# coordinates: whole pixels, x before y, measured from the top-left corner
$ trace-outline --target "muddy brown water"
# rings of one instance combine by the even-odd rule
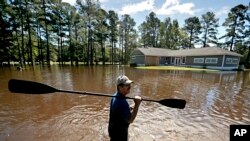
[[[107,129],[110,98],[72,94],[58,93],[39,95],[16,94],[8,92],[8,82],[11,78],[35,81],[47,84],[59,89],[105,93],[112,95],[116,89],[116,77],[121,74],[125,74],[135,82],[132,86],[130,96],[140,95],[145,98],[158,100],[168,98],[179,98],[187,100],[187,104],[185,109],[176,109],[163,106],[157,103],[149,102],[142,102],[139,111],[138,115],[134,122],[130,125],[129,134],[130,141],[202,141],[225,141],[229,140],[229,125],[234,124],[250,124],[250,72],[215,72],[211,73],[205,72],[186,71],[148,70],[141,70],[124,66],[100,66],[88,67],[84,66],[76,67],[60,67],[55,65],[51,67],[41,67],[29,68],[22,71],[18,71],[14,68],[0,68],[0,140],[13,141],[103,141],[109,140]]]

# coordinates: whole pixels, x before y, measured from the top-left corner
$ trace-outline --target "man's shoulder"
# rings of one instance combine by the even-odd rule
[[[112,99],[113,103],[118,104],[122,104],[127,102],[126,99],[127,98],[123,96],[119,93],[117,92],[113,95],[114,97]]]

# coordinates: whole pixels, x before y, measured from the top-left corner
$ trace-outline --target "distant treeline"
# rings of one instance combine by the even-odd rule
[[[92,65],[99,62],[113,64],[117,63],[122,64],[128,64],[131,52],[135,48],[142,45],[153,47],[167,48],[171,49],[192,48],[198,44],[208,48],[211,44],[219,47],[226,48],[244,55],[242,59],[244,63],[249,63],[250,51],[250,11],[248,11],[249,6],[240,4],[232,8],[222,26],[226,27],[226,34],[221,37],[217,37],[218,35],[219,20],[213,12],[204,13],[200,18],[195,16],[186,19],[183,27],[180,27],[177,20],[172,20],[167,16],[163,22],[156,15],[153,11],[147,16],[142,24],[138,26],[138,32],[135,28],[136,23],[132,17],[126,14],[119,17],[117,13],[113,10],[107,11],[101,8],[99,0],[77,0],[74,6],[60,0],[1,0],[0,5],[0,64],[7,61],[9,65],[11,61],[19,62],[22,67],[27,62],[32,65],[36,62],[49,65],[51,61],[63,64],[66,62],[77,65],[82,62],[88,65]],[[225,42],[219,42],[223,37]]]

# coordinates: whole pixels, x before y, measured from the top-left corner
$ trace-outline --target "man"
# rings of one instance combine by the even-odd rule
[[[117,78],[117,92],[113,95],[116,96],[112,98],[110,106],[109,125],[108,129],[110,138],[111,141],[127,141],[128,139],[128,130],[129,124],[133,122],[137,114],[139,106],[141,102],[141,97],[139,96],[135,96],[134,102],[135,104],[133,108],[130,108],[125,96],[130,92],[131,84],[134,81],[129,80],[128,76],[122,75]]]

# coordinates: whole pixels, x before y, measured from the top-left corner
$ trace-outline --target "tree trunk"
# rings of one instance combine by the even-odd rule
[[[90,44],[91,42],[90,51],[90,64],[93,65],[95,64],[93,63],[94,53],[93,43],[92,36],[92,30],[91,33],[91,38],[90,42],[91,40]]]
[[[230,51],[234,50],[232,49],[234,44],[235,33],[235,29],[236,30],[238,15],[235,19],[233,27],[233,33],[232,38],[230,44]]]
[[[61,52],[60,51],[61,57],[61,63],[63,66],[64,62],[64,59],[63,58],[64,54],[63,49],[63,39],[61,35],[60,38],[60,42],[61,40],[60,44],[60,48]]]
[[[28,39],[29,53],[29,59],[31,62],[32,67],[34,65],[32,51],[31,38],[30,23],[28,11],[30,11],[28,9],[28,5],[27,0],[25,0],[26,12],[26,19],[27,23],[28,33],[29,39]]]
[[[21,46],[21,50],[22,54],[21,52],[22,58],[22,65],[23,63],[25,68],[26,64],[25,56],[24,41],[24,29],[23,24],[24,26],[23,19],[23,15],[21,10],[19,10],[19,15],[21,19],[21,29],[22,39],[21,37],[22,41]],[[21,3],[19,3],[20,5],[19,6],[21,7]]]
[[[37,35],[36,33],[37,38],[37,42],[38,54],[39,58],[38,56],[39,62],[40,65],[41,63],[41,58],[40,47],[41,49],[40,45],[41,43],[40,42],[40,38],[39,34],[40,32],[39,28],[38,19],[36,19],[37,21],[36,25],[37,23]]]
[[[78,35],[77,30],[77,26],[75,22],[75,41],[77,44]],[[76,57],[75,60],[76,66],[78,66],[78,57]],[[74,56],[76,56],[77,52],[77,47],[79,46],[76,46],[75,50],[74,54],[75,52]]]
[[[250,45],[248,48],[248,53],[246,61],[246,64],[249,65],[250,63]]]
[[[19,43],[17,30],[15,28],[16,35],[16,39],[18,48],[18,52],[19,60],[20,64],[19,62],[21,69],[23,67],[22,62],[22,58],[21,51]]]
[[[125,28],[125,60],[124,65],[127,64],[127,60],[128,46],[128,33],[126,32],[128,32]]]
[[[91,25],[87,25],[88,31],[88,38],[87,51],[87,65],[91,64],[90,63],[90,50],[91,46],[90,48],[91,45],[91,41],[90,43],[91,39],[90,40],[91,36],[90,26]],[[88,22],[90,24],[90,18]]]
[[[207,34],[208,30],[207,32],[208,27],[206,26],[205,32],[204,39],[203,47],[206,47],[207,38]]]
[[[122,47],[121,60],[121,64],[124,64],[124,42],[123,44],[124,38],[123,34],[122,32],[121,39],[122,37],[121,42]]]
[[[193,32],[193,28],[190,33],[190,39],[189,46],[189,50],[192,46],[192,40]]]
[[[70,20],[68,25],[69,33],[69,43],[70,57],[71,65],[73,65],[74,57],[74,50],[75,50],[73,46],[72,47],[71,34],[71,27]]]
[[[46,54],[47,65],[50,65],[50,55],[49,42],[49,38],[47,24],[46,13],[45,0],[43,0],[43,8],[45,23],[46,37],[47,41],[46,39],[46,43],[47,55]]]
[[[62,22],[61,24],[61,19],[59,16],[59,23],[58,27],[59,25],[58,30],[58,57],[59,55],[58,62],[59,60],[59,65],[63,65],[62,54],[62,41],[61,34],[61,30]]]
[[[101,39],[101,43],[102,55],[102,64],[105,65],[105,49],[103,45],[103,41]]]
[[[117,64],[115,63],[116,61],[116,43],[114,41],[114,64]]]
[[[58,27],[57,32],[58,36],[57,39],[58,37],[58,42],[57,46],[58,50],[58,59],[57,59],[59,63],[60,66],[61,62],[61,57],[60,44],[60,32]]]

